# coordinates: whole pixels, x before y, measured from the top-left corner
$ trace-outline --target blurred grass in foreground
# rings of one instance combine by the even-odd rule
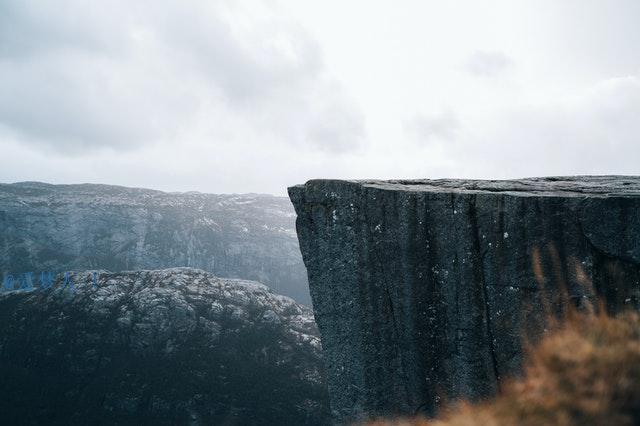
[[[629,312],[614,316],[606,314],[604,309],[598,309],[601,313],[569,311],[564,321],[554,321],[549,332],[534,346],[530,347],[522,378],[505,383],[496,399],[476,404],[461,402],[452,404],[436,419],[413,418],[390,421],[373,421],[369,426],[440,426],[557,425],[640,425],[640,314]]]

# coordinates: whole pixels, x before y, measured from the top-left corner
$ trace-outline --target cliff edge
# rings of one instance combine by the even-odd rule
[[[610,311],[640,307],[640,178],[620,176],[582,176],[497,181],[459,180],[363,181],[315,180],[288,189],[297,214],[297,231],[303,258],[307,269],[315,316],[322,337],[333,419],[339,423],[381,416],[433,414],[442,401],[461,397],[475,400],[495,394],[504,378],[518,373],[523,357],[522,335],[534,338],[544,331],[544,315],[569,303],[586,306],[601,296]]]

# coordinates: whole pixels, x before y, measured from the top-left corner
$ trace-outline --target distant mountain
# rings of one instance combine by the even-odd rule
[[[310,309],[255,282],[217,278],[205,271],[187,268],[165,270],[109,273],[82,272],[57,276],[50,289],[41,289],[36,279],[34,290],[0,291],[0,424],[74,424],[269,425],[327,424],[329,411],[319,336]]]
[[[193,267],[202,269],[223,277],[257,280],[269,286],[279,293],[292,297],[301,303],[310,304],[307,280],[295,232],[295,214],[288,198],[257,194],[221,195],[197,193],[170,193],[145,189],[90,184],[70,185],[55,185],[33,182],[0,184],[0,274],[28,272],[102,269],[116,271],[178,267]]]

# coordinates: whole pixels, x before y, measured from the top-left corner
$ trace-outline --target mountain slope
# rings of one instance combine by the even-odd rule
[[[145,189],[90,184],[74,185],[54,185],[32,182],[0,185],[0,273],[104,269],[113,271],[178,267],[193,267],[209,271],[218,276],[257,280],[302,303],[310,304],[305,268],[301,258],[295,233],[295,214],[289,200],[284,197],[254,194],[236,195],[222,195],[195,193],[169,193]]]
[[[264,285],[248,281],[220,279],[204,271],[187,268],[115,273],[99,272],[95,279],[90,271],[70,274],[66,283],[63,275],[58,276],[50,289],[43,289],[34,281],[35,289],[0,292],[0,423],[8,424],[325,424],[328,416],[328,401],[322,365],[320,341],[311,310],[271,291]]]

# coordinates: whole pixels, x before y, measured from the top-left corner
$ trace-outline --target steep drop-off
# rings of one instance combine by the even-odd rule
[[[307,281],[294,230],[295,214],[288,198],[256,194],[221,195],[197,193],[170,193],[145,189],[103,185],[56,185],[34,182],[0,184],[0,275],[12,273],[101,269],[115,271],[177,267],[192,267],[202,269],[222,277],[254,280],[264,283],[278,292],[306,304],[310,303]]]
[[[640,305],[640,177],[574,177],[527,179],[511,181],[435,180],[405,181],[355,181],[315,180],[288,189],[297,213],[297,229],[303,258],[307,269],[316,318],[322,337],[333,417],[338,423],[370,417],[435,412],[442,401],[462,397],[474,400],[494,394],[506,377],[518,373],[523,357],[522,337],[525,331],[532,340],[543,331],[546,309],[557,309],[567,301],[584,306],[602,295],[611,311]]]

